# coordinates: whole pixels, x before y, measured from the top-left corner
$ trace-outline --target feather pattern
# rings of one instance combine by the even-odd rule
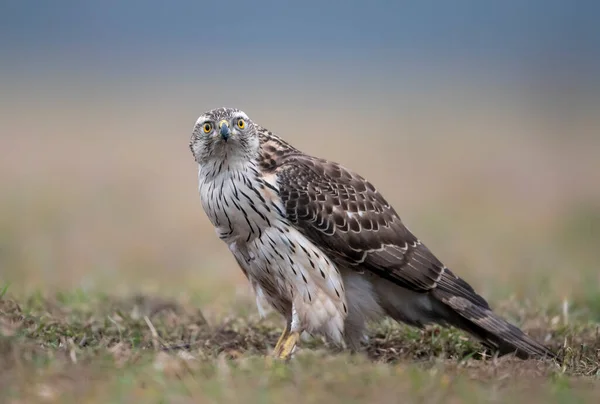
[[[500,354],[515,353],[520,357],[556,357],[551,351],[493,312],[488,303],[470,285],[447,268],[404,224],[394,209],[369,181],[337,163],[305,154],[268,130],[254,123],[241,111],[224,107],[203,114],[197,121],[189,147],[199,165],[199,188],[203,207],[221,239],[226,243],[256,292],[259,309],[267,302],[285,317],[291,330],[323,333],[335,342],[345,341],[355,349],[365,337],[365,322],[386,315],[415,326],[433,323],[456,326],[469,332]],[[223,122],[231,126],[230,137],[222,138],[212,129]],[[248,124],[235,126],[241,119]]]
[[[434,321],[465,329],[481,339],[485,345],[503,354],[515,352],[519,357],[556,357],[552,352],[494,313],[485,299],[474,291],[470,285],[447,268],[403,223],[394,209],[369,181],[337,163],[299,153],[282,153],[274,169],[277,175],[279,192],[288,219],[311,241],[322,248],[341,266],[352,268],[359,272],[368,272],[410,291],[425,294],[434,301],[431,316],[420,321],[406,321],[418,325]]]

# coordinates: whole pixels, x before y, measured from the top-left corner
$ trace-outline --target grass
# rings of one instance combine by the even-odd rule
[[[10,284],[6,283],[0,290],[0,299],[2,299],[6,294],[10,285]]]
[[[387,402],[401,397],[408,402],[443,402],[457,400],[461,402],[504,401],[509,399],[549,401],[597,399],[600,395],[600,338],[597,326],[580,318],[572,319],[569,325],[552,313],[526,312],[521,320],[536,319],[536,326],[526,330],[559,352],[564,361],[563,366],[551,361],[522,361],[510,357],[496,358],[482,355],[481,346],[460,331],[435,327],[420,330],[387,321],[372,326],[369,343],[361,353],[351,354],[329,346],[318,338],[306,339],[292,361],[284,363],[270,359],[268,354],[276,342],[281,325],[276,316],[264,319],[232,313],[215,323],[209,322],[197,307],[168,299],[147,296],[119,297],[87,294],[77,291],[49,297],[36,293],[20,301],[11,298],[9,293],[0,300],[0,390],[9,402],[204,402],[227,401],[263,402]]]

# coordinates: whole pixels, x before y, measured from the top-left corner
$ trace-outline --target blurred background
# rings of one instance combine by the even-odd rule
[[[80,290],[113,293],[150,292],[217,305],[223,302],[252,300],[248,286],[225,245],[215,235],[199,203],[195,163],[187,146],[194,122],[203,111],[221,106],[236,107],[306,152],[334,160],[358,171],[377,185],[410,227],[444,262],[495,302],[511,298],[556,306],[564,299],[600,307],[600,3],[589,1],[426,1],[318,2],[96,1],[62,1],[44,2],[5,0],[0,5],[0,281],[10,282],[13,293]]]

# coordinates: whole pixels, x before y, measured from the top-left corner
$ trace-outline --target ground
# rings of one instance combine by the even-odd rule
[[[93,91],[88,81],[64,89],[58,80],[46,93],[87,91],[94,96],[83,104],[70,92],[60,99],[15,93],[5,105],[0,150],[0,401],[15,403],[48,402],[288,402],[465,402],[596,402],[600,400],[600,192],[596,175],[600,170],[596,115],[581,127],[565,128],[571,137],[560,136],[511,101],[470,99],[463,90],[460,108],[398,111],[391,100],[369,111],[372,129],[366,137],[361,125],[340,129],[339,122],[354,122],[355,113],[289,105],[289,110],[243,106],[251,116],[308,152],[342,162],[372,180],[396,208],[406,223],[450,268],[474,286],[498,312],[559,353],[564,363],[483,356],[480,345],[458,330],[432,327],[422,331],[387,321],[372,326],[365,351],[352,355],[314,339],[305,340],[289,364],[271,360],[268,356],[284,324],[274,313],[260,320],[249,286],[223,243],[216,236],[200,207],[196,186],[196,168],[187,146],[190,129],[199,113],[216,105],[200,106],[196,97],[182,98],[190,84],[141,97],[129,87],[104,82]],[[315,121],[290,119],[301,112]]]
[[[208,321],[196,306],[148,296],[121,298],[75,292],[46,298],[40,294],[18,301],[4,295],[0,303],[0,365],[0,390],[8,402],[196,402],[229,400],[251,402],[385,402],[402,397],[404,402],[480,402],[488,400],[502,402],[506,400],[552,402],[598,400],[600,369],[600,339],[597,327],[580,319],[566,327],[564,318],[534,311],[505,308],[504,313],[521,313],[520,323],[534,321],[528,331],[560,353],[563,365],[550,361],[523,361],[513,358],[482,357],[481,347],[459,331],[436,327],[420,330],[387,322],[373,327],[364,352],[353,355],[328,346],[318,339],[307,339],[289,364],[272,359],[267,355],[276,342],[282,323],[275,316],[262,320],[239,311],[215,323]]]

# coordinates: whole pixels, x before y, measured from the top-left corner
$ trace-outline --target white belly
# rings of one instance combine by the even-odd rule
[[[341,341],[347,309],[343,283],[340,273],[332,261],[316,246],[290,225],[283,214],[284,210],[277,196],[275,178],[264,178],[271,187],[262,186],[253,180],[252,170],[237,173],[225,172],[208,180],[199,171],[199,189],[204,210],[215,227],[220,238],[228,244],[231,251],[255,288],[258,295],[262,295],[274,308],[292,322],[292,330],[322,333],[336,341]]]

